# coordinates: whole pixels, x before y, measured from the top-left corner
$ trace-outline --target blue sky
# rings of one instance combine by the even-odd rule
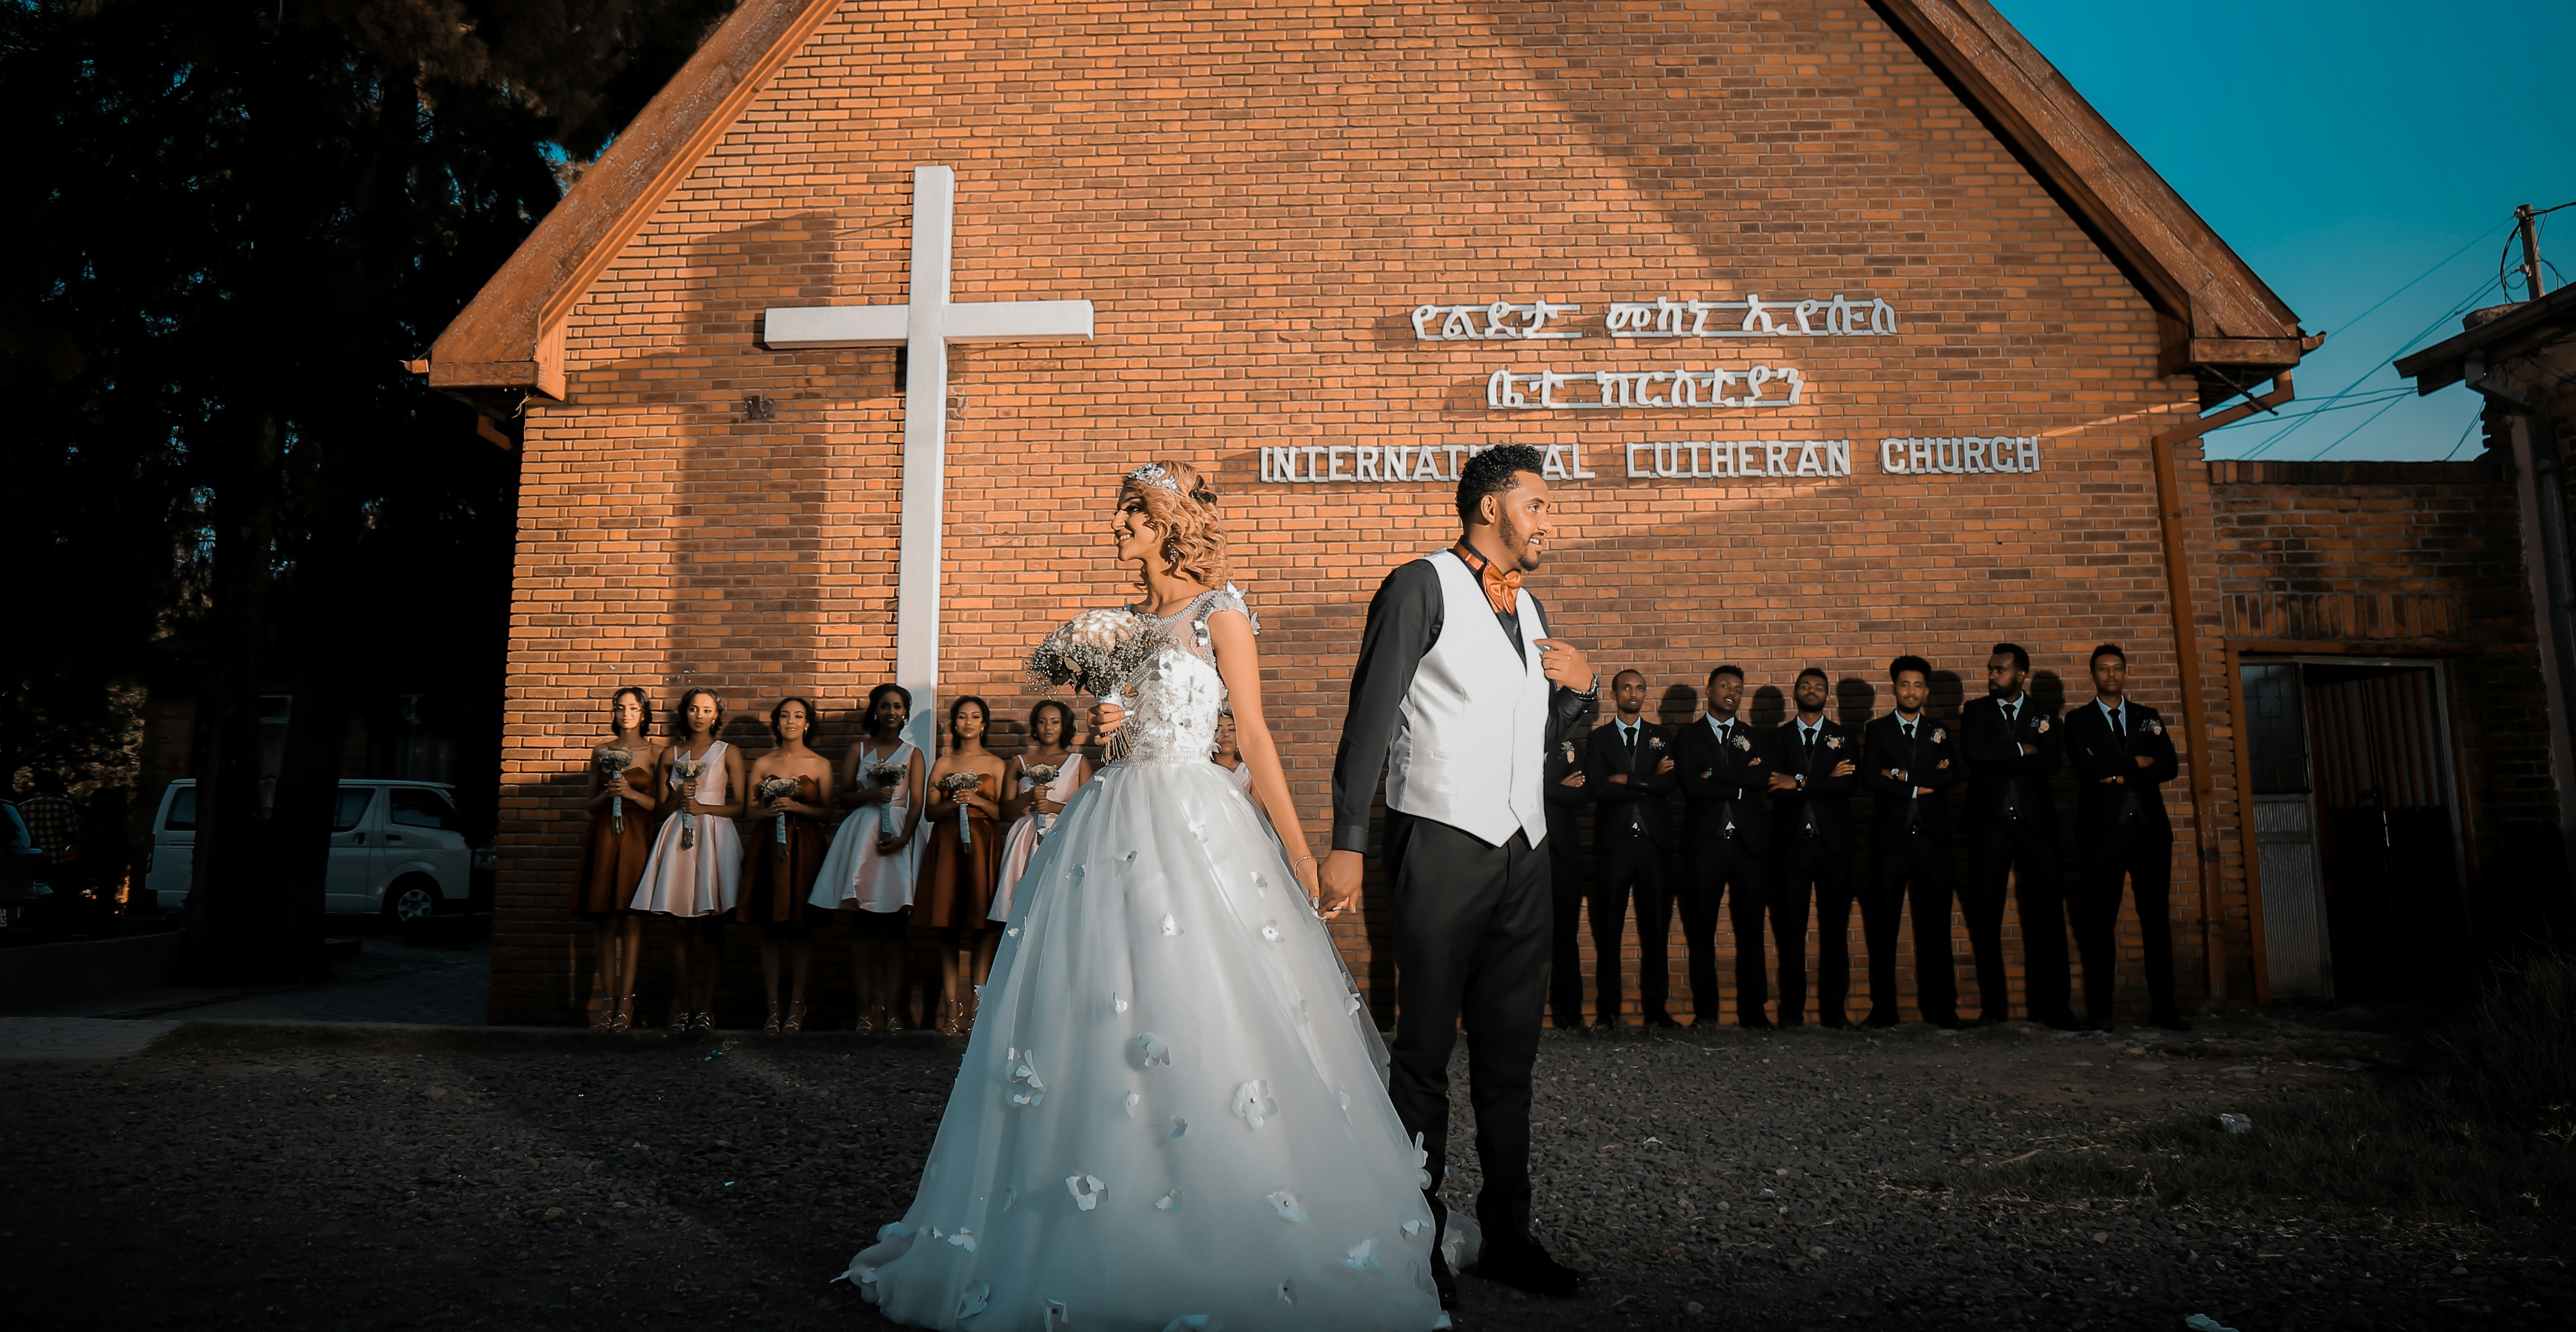
[[[2477,413],[2473,397],[2457,385],[2423,399],[2384,392],[2405,385],[2387,364],[2405,350],[2439,340],[2460,327],[2456,312],[2506,300],[2494,282],[2515,204],[2546,207],[2576,199],[2576,81],[2562,72],[2576,45],[2576,2],[2508,0],[2457,8],[2372,0],[2101,3],[2096,0],[1994,0],[1998,7],[2297,312],[2307,329],[2331,335],[2302,365],[2287,417],[2327,408],[2311,419],[2259,419],[2209,436],[2210,457],[2431,459],[2476,456],[2480,441],[2462,434]],[[2551,289],[2576,276],[2576,208],[2542,233],[2540,252],[2569,277],[2544,274]]]

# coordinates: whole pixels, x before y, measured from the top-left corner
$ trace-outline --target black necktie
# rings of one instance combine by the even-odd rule
[[[1910,743],[1915,739],[1915,723],[1909,721],[1901,723],[1901,728],[1904,738]]]
[[[1802,742],[1802,756],[1805,761],[1811,763],[1816,740],[1817,731],[1801,726]]]
[[[1633,769],[1636,753],[1637,743],[1641,727],[1629,727],[1623,724],[1623,744]]]
[[[2111,710],[2109,714],[2115,735],[2124,745],[2127,738],[2125,723],[2125,707]]]

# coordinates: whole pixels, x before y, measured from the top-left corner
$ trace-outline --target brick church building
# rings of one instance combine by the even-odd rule
[[[878,681],[990,698],[1006,750],[1037,695],[1017,669],[1033,640],[1073,611],[1129,598],[1102,532],[1120,474],[1156,455],[1190,459],[1217,481],[1238,577],[1262,617],[1266,702],[1310,828],[1324,827],[1328,772],[1367,599],[1390,567],[1453,539],[1452,480],[1466,450],[1515,442],[1547,449],[1561,526],[1534,589],[1603,671],[1642,670],[1665,721],[1689,722],[1711,666],[1739,662],[1768,721],[1802,667],[1829,671],[1846,721],[1886,710],[1888,659],[1919,652],[1940,672],[1936,710],[1956,710],[1998,638],[2030,647],[2044,699],[2083,700],[2091,645],[2125,644],[2136,694],[2174,719],[2184,775],[2171,785],[2177,965],[2186,1002],[2395,989],[2408,906],[2364,904],[2364,818],[2456,898],[2432,947],[2471,950],[2481,882],[2562,871],[2546,729],[2472,702],[2540,691],[2510,483],[2489,463],[2454,465],[2428,487],[2368,472],[2205,464],[2203,430],[2287,400],[2308,337],[2291,311],[1985,0],[1597,3],[867,4],[849,0],[746,0],[436,343],[425,370],[523,453],[491,1017],[569,1022],[589,999],[588,926],[567,916],[587,756],[617,685],[720,690],[746,747],[768,743],[749,719],[789,692],[818,699],[834,754]],[[1341,927],[1354,972],[1392,1005],[1378,913]],[[818,1026],[848,1002],[828,946],[814,984]],[[2123,920],[2122,1005],[2143,1007],[2133,920]],[[734,965],[726,1002],[758,1012],[750,966]],[[648,962],[642,1013],[658,1015],[664,976]]]

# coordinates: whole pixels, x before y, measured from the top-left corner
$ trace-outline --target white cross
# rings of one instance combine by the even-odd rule
[[[895,345],[907,347],[896,638],[896,679],[913,695],[912,741],[927,755],[937,755],[937,680],[944,497],[944,461],[948,398],[947,343],[1090,339],[1094,333],[1094,310],[1088,300],[950,303],[954,175],[950,167],[915,167],[908,304],[891,306],[773,307],[765,311],[762,343],[773,351]]]

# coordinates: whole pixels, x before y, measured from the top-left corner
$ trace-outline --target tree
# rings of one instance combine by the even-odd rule
[[[17,139],[0,198],[17,245],[0,293],[0,375],[18,420],[0,447],[10,482],[0,541],[25,590],[0,657],[0,781],[35,761],[61,763],[123,734],[107,691],[139,674],[156,645],[186,644],[200,679],[200,821],[187,957],[202,979],[273,980],[317,972],[329,821],[352,700],[362,683],[392,670],[475,679],[496,730],[514,512],[515,456],[475,437],[471,412],[432,394],[403,370],[723,14],[732,0],[0,0],[0,108]],[[281,677],[295,696],[273,797],[260,792],[259,695]],[[417,635],[369,633],[395,587]]]

